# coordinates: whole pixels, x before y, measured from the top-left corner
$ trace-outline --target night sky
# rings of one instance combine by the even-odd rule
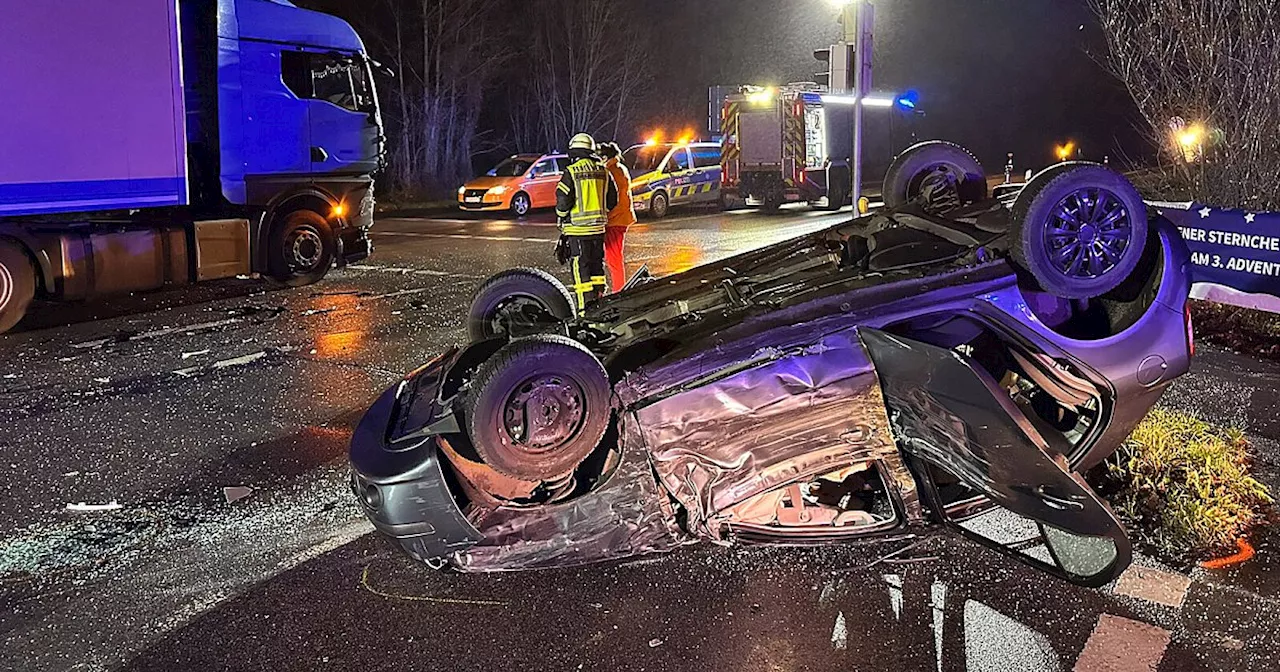
[[[927,117],[917,123],[920,137],[951,139],[972,149],[992,173],[1000,171],[1007,152],[1015,152],[1019,171],[1053,162],[1053,144],[1070,139],[1078,142],[1085,158],[1099,160],[1109,154],[1114,162],[1140,158],[1149,151],[1136,128],[1139,116],[1121,86],[1096,63],[1105,45],[1085,0],[881,0],[876,3],[876,89],[917,89]],[[654,82],[640,112],[646,126],[684,126],[705,129],[707,87],[714,84],[777,83],[810,80],[820,68],[811,51],[831,44],[842,32],[829,0],[633,0],[645,4],[661,47],[650,61]],[[899,123],[891,143],[885,111],[870,120],[867,159],[871,167],[886,164],[889,156],[910,138]],[[370,4],[365,0],[311,0],[298,3],[339,14],[359,25]],[[641,128],[623,141],[638,140],[647,129]]]

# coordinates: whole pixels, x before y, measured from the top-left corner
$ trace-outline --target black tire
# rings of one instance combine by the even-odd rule
[[[850,186],[848,183],[849,179],[847,173],[843,171],[836,171],[829,174],[828,179],[829,187],[827,195],[827,205],[821,209],[828,211],[839,211],[844,205],[850,194]]]
[[[915,202],[932,214],[941,214],[964,205],[985,200],[988,194],[985,172],[975,157],[961,146],[945,141],[928,141],[914,145],[895,158],[886,174],[882,192],[886,207],[894,208]]]
[[[306,209],[299,209],[277,217],[270,235],[268,250],[268,272],[274,280],[291,287],[300,287],[318,282],[328,273],[336,257],[336,240],[326,219],[317,212]]]
[[[650,203],[649,213],[652,219],[659,220],[665,218],[669,212],[669,198],[666,193],[659,191],[652,196]]]
[[[485,463],[501,473],[528,481],[549,480],[567,475],[595,450],[607,430],[611,416],[611,383],[602,363],[584,346],[568,337],[556,335],[538,335],[511,341],[477,370],[464,406],[470,440]]]
[[[1016,199],[1011,212],[1010,253],[1015,264],[1030,274],[1044,291],[1066,299],[1090,299],[1103,296],[1126,281],[1141,261],[1148,241],[1148,224],[1146,207],[1138,191],[1124,176],[1101,165],[1081,162],[1043,172],[1032,180]]]
[[[764,197],[761,207],[762,211],[768,214],[775,214],[779,212],[783,203],[784,199],[782,195],[778,193],[770,193]]]
[[[0,335],[16,325],[25,315],[35,294],[36,286],[35,269],[23,248],[11,242],[0,240]]]
[[[522,218],[529,214],[532,209],[531,201],[529,195],[524,192],[519,192],[512,197],[510,209],[512,214],[518,218]]]
[[[468,313],[468,333],[473,342],[491,338],[501,334],[516,337],[549,331],[574,316],[573,296],[557,278],[543,270],[530,268],[517,268],[501,272],[486,280],[474,294]]]

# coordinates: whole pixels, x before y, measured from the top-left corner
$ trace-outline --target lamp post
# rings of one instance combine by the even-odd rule
[[[865,98],[870,87],[871,64],[870,49],[872,36],[871,29],[874,22],[874,8],[868,0],[830,0],[841,8],[841,20],[844,30],[844,42],[852,46],[853,55],[850,61],[854,79],[852,95],[857,99]],[[863,104],[853,106],[853,142],[850,171],[852,201],[856,206],[861,196],[863,141]]]

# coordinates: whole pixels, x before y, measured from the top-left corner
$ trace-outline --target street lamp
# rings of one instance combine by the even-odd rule
[[[1067,141],[1066,143],[1055,147],[1055,154],[1059,162],[1066,162],[1076,151],[1076,145],[1074,141]]]

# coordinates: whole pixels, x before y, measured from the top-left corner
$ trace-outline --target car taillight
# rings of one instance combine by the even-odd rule
[[[1190,355],[1194,357],[1195,351],[1194,333],[1192,315],[1190,306],[1189,304],[1184,307],[1184,318],[1189,348]]]

